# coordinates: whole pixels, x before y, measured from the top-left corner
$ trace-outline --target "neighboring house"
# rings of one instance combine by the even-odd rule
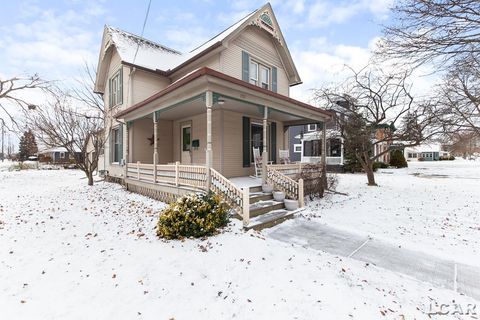
[[[290,159],[295,162],[296,161],[311,163],[321,162],[322,158],[322,150],[323,132],[321,124],[307,124],[309,125],[297,126],[293,126],[289,128],[290,141],[289,146]],[[332,121],[327,123],[326,132],[326,139],[327,143],[326,148],[326,162],[330,169],[334,166],[343,166],[343,142],[339,132]]]
[[[419,160],[428,161],[438,161],[442,157],[450,157],[450,153],[448,151],[442,150],[442,146],[439,144],[426,144],[413,147],[406,147],[404,150],[404,156],[407,161],[415,161]]]
[[[82,157],[80,150],[74,154],[69,153],[66,148],[62,147],[57,147],[53,148],[47,149],[38,153],[38,157],[40,162],[44,162],[54,164],[69,164],[75,162],[75,157]]]
[[[391,149],[392,143],[389,137],[391,130],[390,126],[386,125],[381,125],[376,129],[375,134],[374,142],[375,142],[373,151],[375,156],[384,152]],[[379,156],[376,160],[377,162],[390,163],[390,152],[387,152]]]
[[[288,130],[290,126],[324,122],[331,118],[331,113],[290,98],[290,87],[302,83],[270,4],[267,4],[242,19],[205,43],[186,54],[124,31],[108,26],[104,30],[98,63],[95,91],[103,95],[107,113],[105,133],[107,140],[103,162],[109,179],[121,181],[130,190],[148,195],[165,201],[199,189],[219,192],[229,199],[231,204],[246,213],[249,209],[242,191],[228,180],[233,177],[247,177],[255,174],[253,148],[259,148],[262,153],[262,180],[277,185],[283,182],[290,197],[298,197],[300,188],[277,172],[268,162],[277,163],[279,150],[288,148]]]

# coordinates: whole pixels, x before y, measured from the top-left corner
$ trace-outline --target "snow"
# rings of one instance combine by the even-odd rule
[[[430,303],[474,303],[471,299],[370,265],[266,238],[260,233],[242,231],[240,221],[234,220],[224,232],[207,240],[163,241],[154,236],[157,214],[165,204],[123,190],[120,185],[98,182],[92,187],[88,187],[82,173],[74,170],[43,171],[39,169],[15,172],[0,171],[0,299],[2,319],[276,319],[400,319],[426,319]],[[357,177],[342,179],[352,191]],[[348,203],[333,197],[332,201],[342,208]],[[427,182],[432,180],[399,174],[398,178],[407,177]],[[361,190],[358,196],[349,196],[355,204],[361,196]],[[472,172],[477,172],[477,167],[471,167]]]
[[[329,194],[325,200],[315,201],[309,204],[304,214],[330,226],[363,235],[367,235],[409,248],[472,265],[480,265],[480,195],[480,162],[458,159],[454,161],[408,162],[409,167],[404,169],[381,169],[375,176],[379,187],[367,187],[365,174],[346,174],[338,175],[339,181],[338,191],[349,195]]]
[[[123,61],[144,67],[153,70],[159,70],[166,71],[171,70],[204,51],[220,41],[222,41],[254,15],[257,10],[255,10],[225,30],[206,42],[187,53],[181,53],[175,50],[114,27],[108,26],[107,30],[111,36],[112,40],[115,45],[122,60]]]

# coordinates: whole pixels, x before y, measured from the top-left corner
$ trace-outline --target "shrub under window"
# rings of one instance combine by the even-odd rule
[[[175,202],[171,204],[161,212],[157,226],[157,235],[162,238],[171,239],[180,239],[186,237],[198,237],[209,236],[215,234],[219,228],[226,226],[229,220],[227,204],[221,200],[219,196],[212,193],[204,195],[189,195],[181,197]]]

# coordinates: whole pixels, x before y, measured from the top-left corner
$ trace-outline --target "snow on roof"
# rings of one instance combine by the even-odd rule
[[[182,54],[177,51],[125,31],[109,26],[108,25],[107,31],[111,36],[113,42],[122,60],[122,61],[144,67],[153,70],[167,70],[180,63],[183,59]]]
[[[40,154],[56,152],[68,152],[66,148],[64,147],[52,147],[54,148],[45,149],[38,153]],[[82,151],[78,148],[75,148],[75,152],[80,152]]]
[[[418,152],[438,152],[442,151],[442,147],[441,144],[437,144],[433,143],[431,144],[424,144],[417,146],[413,147],[409,147],[405,148],[409,151]]]
[[[208,49],[216,43],[224,40],[246,21],[254,15],[259,10],[257,9],[209,40],[187,53],[183,53],[133,34],[107,25],[107,31],[111,36],[113,42],[120,56],[122,61],[143,67],[153,70],[160,70],[165,71],[173,69],[200,53]]]
[[[323,136],[323,132],[321,131],[315,131],[311,132],[303,133],[303,137],[302,138],[302,134],[296,135],[295,138],[297,139],[301,139],[306,141],[317,140],[321,140]],[[331,129],[327,129],[326,131],[326,135],[327,139],[336,138],[340,138],[340,132],[336,130]]]

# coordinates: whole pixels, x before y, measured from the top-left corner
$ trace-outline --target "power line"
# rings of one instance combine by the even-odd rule
[[[151,0],[149,0],[149,1],[145,17],[143,25],[141,34],[141,38],[143,38],[145,27],[147,22],[150,9],[151,5]],[[140,40],[137,44],[137,48],[133,59],[133,63],[135,63],[136,58],[139,48],[140,44]]]

